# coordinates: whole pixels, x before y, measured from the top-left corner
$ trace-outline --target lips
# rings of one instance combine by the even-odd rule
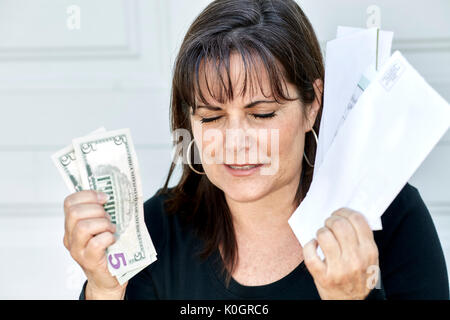
[[[234,176],[248,176],[256,172],[259,168],[263,166],[263,164],[246,164],[240,165],[234,164],[228,165],[230,164],[224,164],[224,166],[229,173]]]
[[[245,164],[241,165],[233,164],[228,165],[227,163],[227,166],[233,169],[240,170],[247,170],[255,167],[261,165],[259,164]]]

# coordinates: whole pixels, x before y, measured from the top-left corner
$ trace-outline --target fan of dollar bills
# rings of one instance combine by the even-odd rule
[[[145,224],[144,218],[142,188],[137,158],[129,129],[124,129],[107,132],[103,127],[86,136],[72,140],[72,144],[52,155],[52,159],[72,193],[84,190],[96,190],[108,194],[109,198],[104,207],[106,212],[110,215],[112,223],[116,225],[116,234],[117,241],[106,249],[109,271],[122,285],[150,264],[156,260],[156,251]]]

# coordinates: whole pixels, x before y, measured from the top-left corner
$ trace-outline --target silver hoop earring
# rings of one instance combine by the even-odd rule
[[[198,174],[204,175],[207,173],[201,172],[199,171],[194,168],[193,167],[190,162],[191,153],[191,149],[190,151],[192,145],[195,140],[196,139],[193,139],[188,146],[187,153],[187,162],[189,166],[192,170]]]
[[[304,157],[307,163],[310,167],[314,167],[314,165],[312,165],[307,157],[305,151],[304,153]],[[315,138],[316,142],[316,149],[318,145],[318,138],[313,128],[312,127],[312,132]]]

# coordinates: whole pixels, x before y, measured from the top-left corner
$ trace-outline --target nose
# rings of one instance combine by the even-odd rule
[[[228,164],[256,164],[258,160],[257,155],[257,138],[256,129],[251,128],[245,120],[235,119],[230,121],[230,125],[226,128],[224,140],[225,155],[224,162]]]

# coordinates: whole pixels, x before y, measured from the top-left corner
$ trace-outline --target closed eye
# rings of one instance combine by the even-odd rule
[[[263,119],[272,118],[276,116],[275,111],[273,111],[273,112],[265,114],[252,114],[250,115],[257,119]],[[203,123],[208,123],[213,122],[218,120],[223,116],[216,116],[218,117],[206,118],[202,118],[200,121]]]
[[[218,117],[208,118],[203,118],[200,120],[202,123],[206,123],[213,122],[221,118],[221,116],[216,116]]]
[[[258,118],[272,118],[276,115],[274,110],[273,112],[266,114],[251,114],[253,117]]]

